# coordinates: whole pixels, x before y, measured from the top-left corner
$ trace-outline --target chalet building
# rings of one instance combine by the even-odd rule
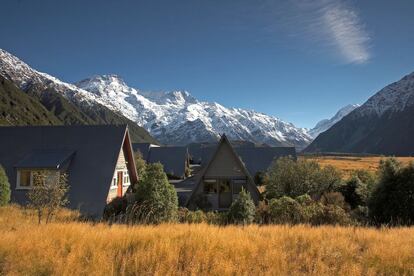
[[[69,188],[68,194],[69,208],[77,209],[86,216],[99,217],[103,214],[104,206],[115,197],[124,195],[131,183],[137,182],[137,177],[131,142],[127,126],[36,126],[14,127],[0,127],[0,163],[4,168],[9,179],[12,192],[12,201],[23,205],[28,203],[27,192],[33,185],[33,171],[43,171],[53,179],[61,173],[67,173]]]
[[[189,157],[188,151],[186,147],[168,146],[162,147],[150,144],[144,143],[134,143],[133,147],[135,151],[139,151],[141,154],[143,159],[148,163],[160,163],[164,166],[164,171],[170,179],[185,179],[188,175],[190,162]]]
[[[197,175],[182,182],[176,185],[176,189],[179,196],[180,203],[190,209],[200,208],[200,202],[208,202],[208,208],[214,210],[225,210],[229,208],[232,203],[238,196],[242,188],[249,192],[255,203],[259,201],[259,192],[249,172],[234,149],[225,135],[223,135],[220,140],[208,162]]]

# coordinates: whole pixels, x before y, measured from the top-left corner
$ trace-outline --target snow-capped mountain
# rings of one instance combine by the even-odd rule
[[[74,85],[63,82],[54,77],[36,70],[6,51],[0,49],[0,74],[13,82],[23,90],[32,89],[36,87],[35,91],[41,93],[51,89],[59,93],[85,110],[94,110],[96,106],[107,108],[135,122],[146,129],[161,142],[167,144],[185,144],[193,142],[215,141],[224,132],[231,139],[248,141],[273,145],[293,145],[300,149],[309,144],[311,138],[307,133],[306,129],[296,127],[277,118],[253,111],[234,108],[227,108],[219,104],[199,101],[185,91],[159,92],[147,92],[128,87],[122,79],[115,75],[96,76],[79,82]]]
[[[318,122],[315,127],[310,130],[308,132],[311,137],[316,138],[320,133],[324,132],[330,128],[332,126],[341,120],[341,119],[360,106],[359,104],[350,104],[340,109],[334,116],[329,119],[325,119]]]
[[[74,84],[79,88],[90,92],[108,107],[121,113],[145,128],[157,139],[163,143],[170,144],[187,144],[193,142],[201,142],[217,140],[220,134],[225,133],[232,140],[242,140],[279,146],[284,145],[293,145],[301,149],[312,140],[305,129],[298,128],[277,118],[253,111],[234,108],[228,108],[216,103],[204,102],[198,100],[185,91],[159,92],[146,92],[130,87],[119,77],[115,75],[103,75],[89,78]]]
[[[389,85],[379,91],[365,102],[363,105],[351,112],[325,132],[320,134],[305,150],[307,152],[344,152],[371,153],[391,155],[414,155],[414,72]]]
[[[102,104],[100,98],[89,92],[81,89],[74,85],[63,82],[47,74],[35,70],[25,63],[13,55],[4,50],[0,49],[0,76],[14,84],[22,92],[28,94],[29,97],[40,106],[51,112],[50,117],[56,116],[53,121],[62,124],[128,124],[130,133],[134,141],[151,142],[156,142],[145,130],[132,121],[120,114],[113,111]],[[23,117],[29,114],[15,114],[15,121],[19,121],[19,117]],[[20,119],[23,124],[29,124],[29,122]],[[25,113],[30,113],[27,106]],[[34,116],[38,115],[30,114]]]

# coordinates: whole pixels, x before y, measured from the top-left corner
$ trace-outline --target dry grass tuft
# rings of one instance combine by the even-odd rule
[[[253,225],[246,227],[231,226],[221,227],[199,224],[187,225],[167,224],[156,226],[137,226],[131,227],[120,225],[93,224],[67,221],[76,215],[59,214],[58,220],[50,224],[37,226],[35,218],[29,212],[25,212],[16,207],[0,208],[0,275],[158,275],[295,275],[299,274],[314,275],[375,275],[379,274],[388,275],[414,274],[414,228],[377,229],[344,227],[276,226],[262,226]]]

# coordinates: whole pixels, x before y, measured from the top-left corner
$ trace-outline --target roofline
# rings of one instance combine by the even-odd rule
[[[125,125],[125,130],[123,139],[120,151],[123,150],[124,147],[126,142],[128,141],[127,149],[129,154],[130,155],[128,159],[129,163],[132,162],[132,171],[130,167],[129,169],[133,172],[131,172],[134,179],[131,180],[135,180],[136,183],[138,181],[138,177],[137,173],[136,168],[134,153],[131,141],[131,138],[130,138],[128,125]]]

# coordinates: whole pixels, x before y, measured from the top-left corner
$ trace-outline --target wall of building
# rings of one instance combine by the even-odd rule
[[[121,149],[120,153],[119,154],[116,166],[113,176],[111,186],[108,194],[107,201],[108,202],[117,197],[118,191],[117,192],[118,186],[118,172],[123,172],[123,177],[122,184],[123,182],[122,192],[123,196],[130,185],[131,181],[129,178],[128,168],[127,167],[127,163],[124,150]]]

